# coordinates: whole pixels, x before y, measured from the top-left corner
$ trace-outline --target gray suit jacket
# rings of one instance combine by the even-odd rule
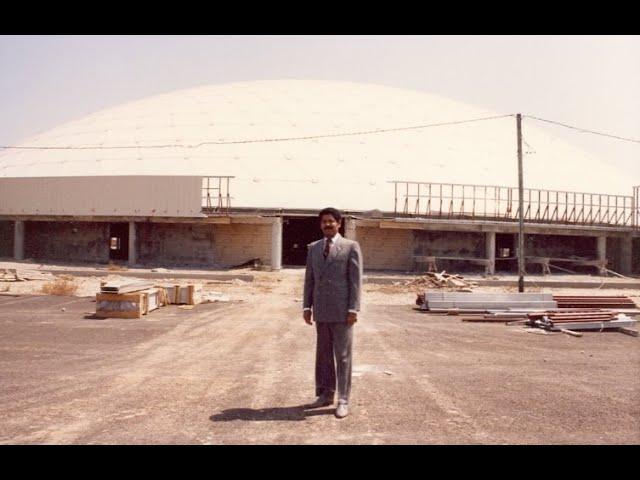
[[[355,241],[338,237],[331,249],[326,261],[323,254],[324,246],[324,238],[309,244],[307,258],[303,299],[303,308],[313,308],[313,317],[316,322],[346,322],[347,315],[349,310],[360,311],[360,305],[363,267],[361,250],[359,244]]]

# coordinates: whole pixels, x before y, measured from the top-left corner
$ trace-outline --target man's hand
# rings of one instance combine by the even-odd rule
[[[357,322],[357,313],[351,312],[349,312],[347,318],[347,324],[351,326]]]
[[[304,310],[303,313],[303,317],[305,321],[308,325],[312,325],[312,314],[311,310]]]

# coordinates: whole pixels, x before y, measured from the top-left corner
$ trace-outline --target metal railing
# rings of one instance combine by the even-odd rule
[[[634,216],[634,225],[636,228],[640,228],[640,185],[633,187],[633,194]]]
[[[517,221],[519,217],[518,198],[518,189],[513,187],[482,185],[418,182],[410,181],[393,181],[395,194],[394,213],[434,218],[461,219],[488,219]],[[524,220],[528,222],[611,226],[638,226],[639,218],[640,186],[634,188],[634,196],[574,192],[524,188]]]
[[[230,179],[236,177],[232,176],[211,176],[202,178],[202,209],[214,213],[228,213],[231,206],[231,198],[229,188]]]

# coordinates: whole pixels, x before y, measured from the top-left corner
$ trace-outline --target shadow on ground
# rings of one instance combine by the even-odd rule
[[[311,409],[309,405],[301,405],[297,406],[257,409],[243,408],[227,409],[218,414],[212,415],[209,419],[214,422],[220,422],[237,420],[254,421],[302,421],[311,416],[334,414],[336,408],[315,409]]]

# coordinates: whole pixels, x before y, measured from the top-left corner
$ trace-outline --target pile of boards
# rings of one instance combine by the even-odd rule
[[[529,293],[493,294],[437,292],[429,292],[418,296],[416,303],[420,305],[420,310],[434,314],[463,315],[462,321],[471,322],[497,322],[509,325],[519,324],[551,331],[558,331],[580,337],[579,330],[603,331],[613,329],[634,336],[638,336],[638,331],[631,329],[637,322],[628,315],[640,315],[640,310],[630,297],[582,296],[557,296],[547,293]],[[617,306],[625,308],[609,309],[609,306]]]
[[[0,281],[14,281],[19,282],[31,280],[50,280],[54,278],[54,275],[48,272],[43,272],[35,270],[19,270],[12,268],[0,268]]]
[[[597,309],[592,310],[574,311],[539,312],[527,314],[528,320],[526,324],[533,327],[538,327],[550,331],[559,331],[576,336],[582,336],[576,332],[580,330],[592,330],[603,331],[609,329],[614,329],[633,336],[638,336],[638,332],[630,328],[635,326],[636,320],[630,318],[624,314],[613,311],[609,311]]]
[[[135,280],[137,281],[126,281],[102,282],[100,292],[96,294],[96,316],[102,318],[140,318],[152,311],[169,304],[178,304],[195,305],[201,302],[202,296],[202,286],[195,284],[156,284],[150,282]]]
[[[557,303],[559,308],[607,308],[624,309],[628,308],[633,309],[637,307],[631,298],[624,296],[577,296],[555,295],[552,297]]]
[[[428,272],[424,275],[416,279],[409,281],[405,285],[410,286],[431,287],[440,288],[449,287],[471,291],[470,288],[477,284],[465,280],[463,276],[455,274],[449,274],[444,271],[439,273],[435,272]]]
[[[465,313],[489,313],[489,310],[502,310],[507,311],[511,309],[542,309],[557,308],[557,304],[553,299],[552,294],[542,293],[501,293],[497,294],[485,293],[434,292],[426,292],[421,298],[425,299],[421,305],[421,309],[437,313],[449,313],[453,310]]]

